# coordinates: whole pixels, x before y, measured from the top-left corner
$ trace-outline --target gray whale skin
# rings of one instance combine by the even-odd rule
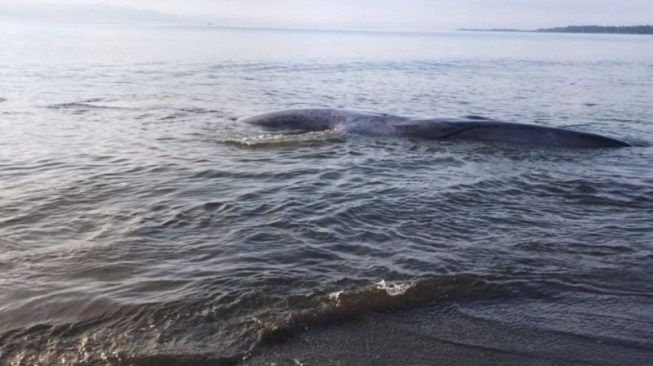
[[[462,139],[499,142],[530,145],[575,148],[602,148],[631,146],[629,143],[616,139],[595,134],[550,127],[500,121],[476,116],[469,116],[461,118],[449,118],[417,119],[387,114],[357,111],[344,109],[314,108],[312,109],[294,109],[265,113],[240,119],[239,121],[259,126],[268,130],[298,132],[333,130],[342,133],[352,133],[370,135],[393,135],[442,140]]]

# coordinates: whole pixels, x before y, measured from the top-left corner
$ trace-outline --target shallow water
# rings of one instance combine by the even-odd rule
[[[650,108],[653,86],[653,38],[638,36],[466,33],[410,34],[236,30],[208,28],[29,25],[3,24],[0,29],[5,49],[0,56],[0,283],[0,363],[12,365],[88,364],[92,365],[287,364],[643,364],[653,359],[653,165],[653,113]],[[275,136],[235,120],[258,112],[295,107],[347,107],[419,117],[472,115],[594,132],[635,143],[635,148],[587,150],[557,149],[462,141],[455,142],[321,133]]]

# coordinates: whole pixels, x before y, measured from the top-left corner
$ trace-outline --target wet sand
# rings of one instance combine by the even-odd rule
[[[598,341],[589,337],[553,331],[545,331],[522,324],[499,324],[495,321],[464,316],[453,305],[439,308],[423,309],[392,314],[372,314],[358,321],[307,330],[280,343],[263,346],[249,359],[242,364],[250,366],[293,365],[525,365],[642,365],[650,361],[650,350],[630,344],[611,341]]]

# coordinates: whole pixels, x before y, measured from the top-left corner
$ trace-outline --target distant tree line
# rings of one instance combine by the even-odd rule
[[[534,30],[525,30],[501,28],[489,29],[485,29],[463,28],[458,30],[465,31],[480,31],[503,32],[538,32],[561,33],[598,33],[621,34],[653,34],[653,26],[649,25],[627,26],[602,26],[591,25],[587,26],[572,26],[548,28]]]
[[[653,26],[649,25],[627,26],[600,26],[590,25],[588,26],[572,26],[548,28],[535,30],[538,32],[570,33],[599,33],[622,34],[653,34]]]

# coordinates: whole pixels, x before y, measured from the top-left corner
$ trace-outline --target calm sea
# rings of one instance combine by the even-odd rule
[[[653,363],[653,36],[450,32],[422,34],[225,29],[210,27],[137,27],[102,25],[17,24],[0,23],[0,365],[553,365],[640,365]],[[587,150],[544,148],[489,143],[433,141],[395,137],[344,136],[325,133],[271,135],[236,120],[258,112],[298,107],[346,107],[418,117],[481,115],[485,117],[599,133],[632,142],[633,148]]]

